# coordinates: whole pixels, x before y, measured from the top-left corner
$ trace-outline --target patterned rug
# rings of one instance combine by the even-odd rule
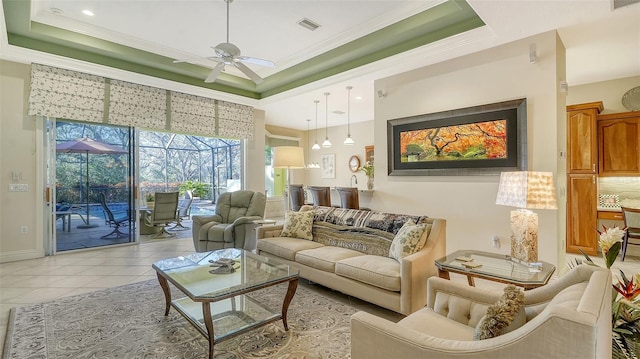
[[[207,358],[209,346],[203,336],[172,308],[168,317],[164,316],[164,295],[156,280],[152,280],[60,299],[51,302],[12,309],[4,348],[3,359],[40,358],[55,359],[66,358],[159,358],[183,359]],[[325,297],[299,285],[288,312],[289,332],[285,331],[281,321],[276,322],[215,345],[215,357],[227,359],[244,358],[350,358],[350,316],[358,310],[350,306]],[[287,288],[285,284],[254,292],[250,295],[272,308],[280,308]],[[173,295],[179,292],[173,287]]]

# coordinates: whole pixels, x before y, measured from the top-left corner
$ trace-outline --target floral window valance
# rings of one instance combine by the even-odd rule
[[[105,78],[98,76],[37,64],[33,64],[31,74],[31,90],[29,100],[29,115],[35,115],[80,120],[91,122],[103,122],[104,115],[105,83]]]
[[[29,115],[47,116],[72,120],[103,123],[136,127],[154,130],[163,130],[184,133],[242,139],[253,139],[254,131],[253,108],[249,106],[166,90],[127,82],[39,64],[32,64],[31,91],[29,102]]]
[[[142,85],[116,80],[112,80],[110,84],[109,107],[109,118],[108,122],[112,124],[136,127],[154,130],[161,130],[166,129],[167,111],[167,91],[160,89]]]

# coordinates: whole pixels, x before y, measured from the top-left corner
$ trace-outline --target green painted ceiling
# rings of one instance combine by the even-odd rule
[[[115,68],[256,99],[268,97],[391,56],[485,25],[484,23],[467,3],[461,0],[450,0],[417,14],[307,60],[266,77],[263,83],[257,85],[247,79],[223,73],[215,83],[203,83],[211,68],[185,63],[173,64],[174,59],[82,34],[32,21],[30,17],[30,0],[2,0],[9,44]]]

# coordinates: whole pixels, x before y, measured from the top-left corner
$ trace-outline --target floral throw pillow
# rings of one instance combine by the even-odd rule
[[[494,304],[488,307],[485,316],[482,317],[476,326],[474,336],[474,340],[479,340],[492,338],[507,333],[516,329],[525,324],[526,320],[526,316],[524,308],[524,292],[511,284],[504,287],[504,293],[500,299]]]
[[[286,237],[305,239],[309,240],[313,240],[312,229],[313,221],[315,212],[312,210],[300,212],[291,211],[287,211],[286,214],[281,236]]]
[[[402,226],[395,236],[390,247],[389,253],[389,257],[396,259],[399,262],[405,257],[419,251],[425,244],[427,236],[423,235],[428,224],[417,224],[412,220],[410,219]]]

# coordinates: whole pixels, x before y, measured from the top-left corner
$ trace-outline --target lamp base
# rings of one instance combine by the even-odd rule
[[[511,254],[512,259],[524,264],[534,263],[538,261],[538,218],[537,214],[529,210],[523,209],[511,211]]]

